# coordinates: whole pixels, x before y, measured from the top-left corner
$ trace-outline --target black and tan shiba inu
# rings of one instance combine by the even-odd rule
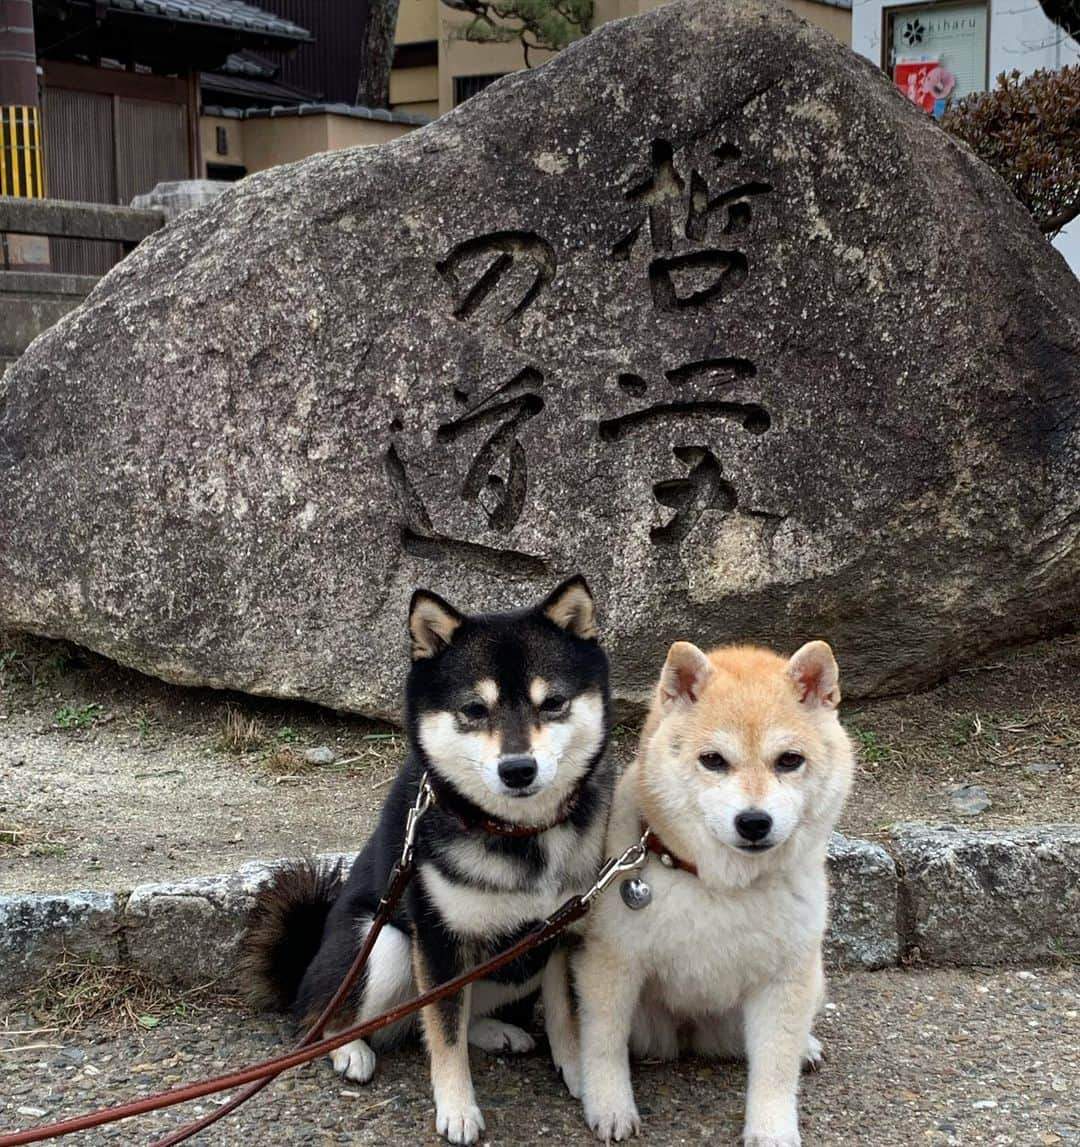
[[[254,1001],[292,1010],[301,1022],[312,1020],[333,995],[355,956],[402,847],[408,813],[426,771],[437,802],[420,821],[416,844],[417,875],[391,924],[382,931],[350,1006],[357,1020],[370,1018],[504,949],[596,877],[615,774],[604,758],[609,726],[608,664],[596,636],[593,599],[584,580],[576,576],[534,608],[511,614],[465,616],[433,593],[417,591],[408,616],[413,660],[405,691],[409,753],[382,810],[378,825],[344,882],[307,864],[283,869],[258,899],[244,942],[242,969]],[[489,1050],[521,1052],[533,1047],[529,1034],[492,1014],[542,989],[552,1046],[564,1045],[570,1020],[564,951],[547,947],[507,967],[495,980],[478,982],[460,996],[425,1010],[421,1020],[430,1056],[438,1131],[455,1143],[472,1143],[485,1126],[470,1080],[468,1042]],[[332,1053],[333,1066],[349,1080],[367,1082],[376,1068],[373,1048],[359,1039]],[[385,1047],[396,1033],[380,1033],[372,1043]]]

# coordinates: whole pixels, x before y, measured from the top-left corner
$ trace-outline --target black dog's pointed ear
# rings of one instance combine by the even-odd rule
[[[410,603],[408,626],[412,644],[412,659],[416,661],[434,656],[450,643],[455,632],[464,620],[463,616],[443,599],[431,591],[419,589],[414,592]]]
[[[538,611],[561,628],[580,638],[596,639],[597,635],[594,599],[584,577],[579,573],[560,584],[538,607]]]

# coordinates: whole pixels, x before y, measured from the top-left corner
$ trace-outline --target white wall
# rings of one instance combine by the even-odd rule
[[[1080,62],[1080,44],[1066,36],[1046,18],[1036,0],[990,0],[989,36],[990,40],[989,80],[991,85],[998,74],[1016,69],[1024,74],[1043,68],[1057,69],[1065,65]],[[883,10],[905,2],[905,0],[852,0],[852,48],[878,65],[882,64]],[[1080,276],[1080,220],[1076,220],[1055,242],[1075,272]]]

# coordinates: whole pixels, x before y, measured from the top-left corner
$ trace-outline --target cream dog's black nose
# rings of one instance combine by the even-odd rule
[[[752,842],[758,842],[764,839],[772,829],[772,816],[760,810],[750,810],[737,815],[734,822],[737,832],[746,840]]]
[[[506,786],[512,789],[525,788],[535,780],[538,769],[536,761],[531,755],[504,756],[499,762],[498,769],[499,777]]]

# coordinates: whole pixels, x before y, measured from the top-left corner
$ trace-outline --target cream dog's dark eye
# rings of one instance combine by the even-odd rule
[[[542,714],[549,716],[557,715],[565,711],[569,705],[569,699],[563,696],[555,694],[548,697],[540,704],[539,709]]]
[[[795,752],[785,752],[778,757],[775,763],[775,767],[780,771],[790,772],[795,770],[802,766],[805,762],[805,758],[800,754]]]
[[[711,771],[724,771],[730,767],[726,759],[722,754],[715,752],[708,752],[700,755],[699,760],[701,766]]]
[[[480,702],[471,702],[460,707],[459,714],[464,720],[471,722],[477,722],[486,719],[488,715],[488,710],[487,706]]]

